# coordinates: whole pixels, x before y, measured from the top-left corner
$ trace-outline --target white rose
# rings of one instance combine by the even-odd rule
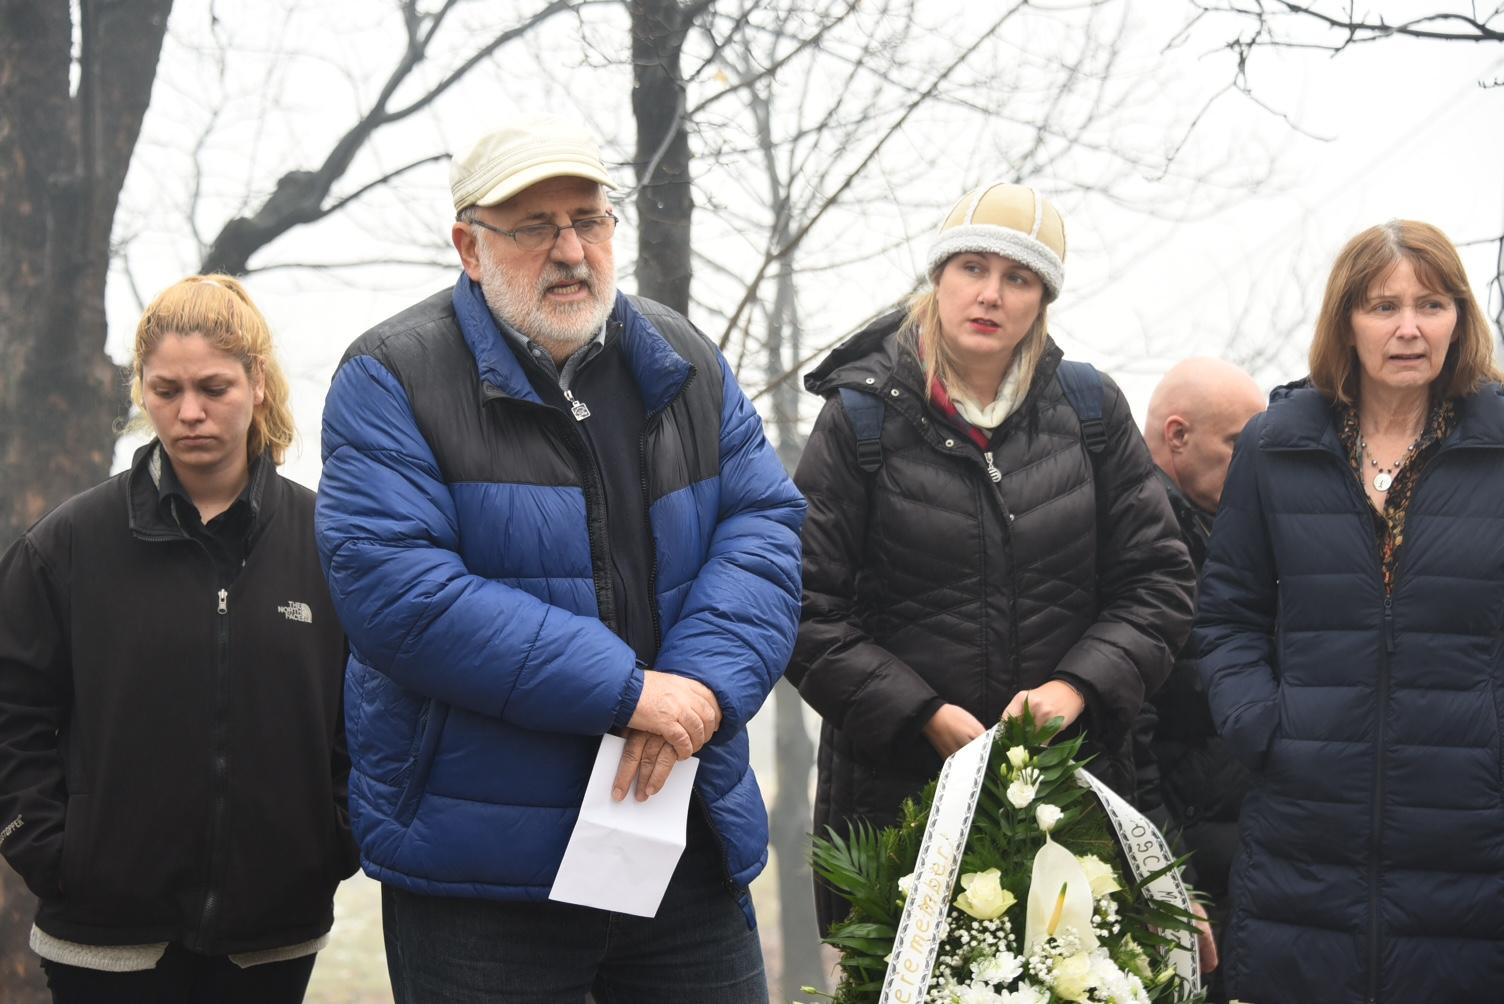
[[[1122,886],[1118,882],[1114,869],[1096,855],[1078,855],[1078,860],[1090,883],[1093,897],[1099,898],[1121,890]]]
[[[1007,750],[1006,756],[1010,764],[1016,769],[1021,769],[1028,764],[1030,757],[1027,749],[1021,746],[1014,746]]]
[[[1017,809],[1023,809],[1033,802],[1036,792],[1036,787],[1020,779],[1012,782],[1007,789],[1007,797],[1010,803]]]
[[[1055,964],[1052,983],[1055,994],[1063,1000],[1072,1001],[1082,1001],[1095,983],[1091,959],[1087,952],[1078,952],[1073,955],[1059,959]]]
[[[1014,894],[1000,886],[1000,870],[993,868],[986,871],[962,874],[960,881],[965,891],[955,899],[955,906],[976,919],[989,920],[999,917],[1017,901]]]
[[[1036,819],[1040,829],[1046,833],[1051,832],[1064,813],[1059,807],[1049,803],[1042,803],[1036,809]]]
[[[898,880],[897,885],[901,895],[905,900],[910,896],[913,888],[917,873],[911,873]]]

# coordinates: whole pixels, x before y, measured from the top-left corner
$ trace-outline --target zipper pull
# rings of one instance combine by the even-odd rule
[[[1386,651],[1391,654],[1396,651],[1396,646],[1393,628],[1392,607],[1392,597],[1386,597],[1384,603],[1384,612],[1383,616]]]
[[[566,401],[570,403],[572,416],[578,422],[582,422],[591,415],[591,411],[585,403],[575,398],[570,390],[566,388],[563,391]]]
[[[227,604],[228,594],[227,589],[221,588],[218,592],[218,606],[217,610],[220,615],[227,614]]]
[[[1002,479],[1002,475],[999,469],[994,465],[992,452],[988,451],[984,453],[984,458],[988,474],[993,483],[1000,483]]]

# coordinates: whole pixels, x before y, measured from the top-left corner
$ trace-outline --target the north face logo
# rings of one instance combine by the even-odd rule
[[[288,620],[312,624],[312,611],[308,604],[297,601],[289,601],[286,605],[276,607],[277,611],[285,616]]]

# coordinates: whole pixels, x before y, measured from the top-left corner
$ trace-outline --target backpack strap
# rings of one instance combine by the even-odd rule
[[[1093,462],[1105,448],[1107,439],[1103,415],[1104,388],[1100,372],[1089,363],[1064,360],[1057,367],[1057,376],[1068,403],[1078,418],[1083,439]]]
[[[858,467],[869,474],[877,471],[882,464],[881,436],[885,407],[881,399],[873,395],[848,387],[841,387],[839,391],[841,401],[856,437]]]

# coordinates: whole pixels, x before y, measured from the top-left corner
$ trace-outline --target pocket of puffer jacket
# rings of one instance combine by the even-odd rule
[[[407,774],[394,814],[395,822],[404,826],[410,824],[415,815],[422,797],[448,714],[448,705],[431,700],[420,717],[415,737],[416,750],[411,767]]]

